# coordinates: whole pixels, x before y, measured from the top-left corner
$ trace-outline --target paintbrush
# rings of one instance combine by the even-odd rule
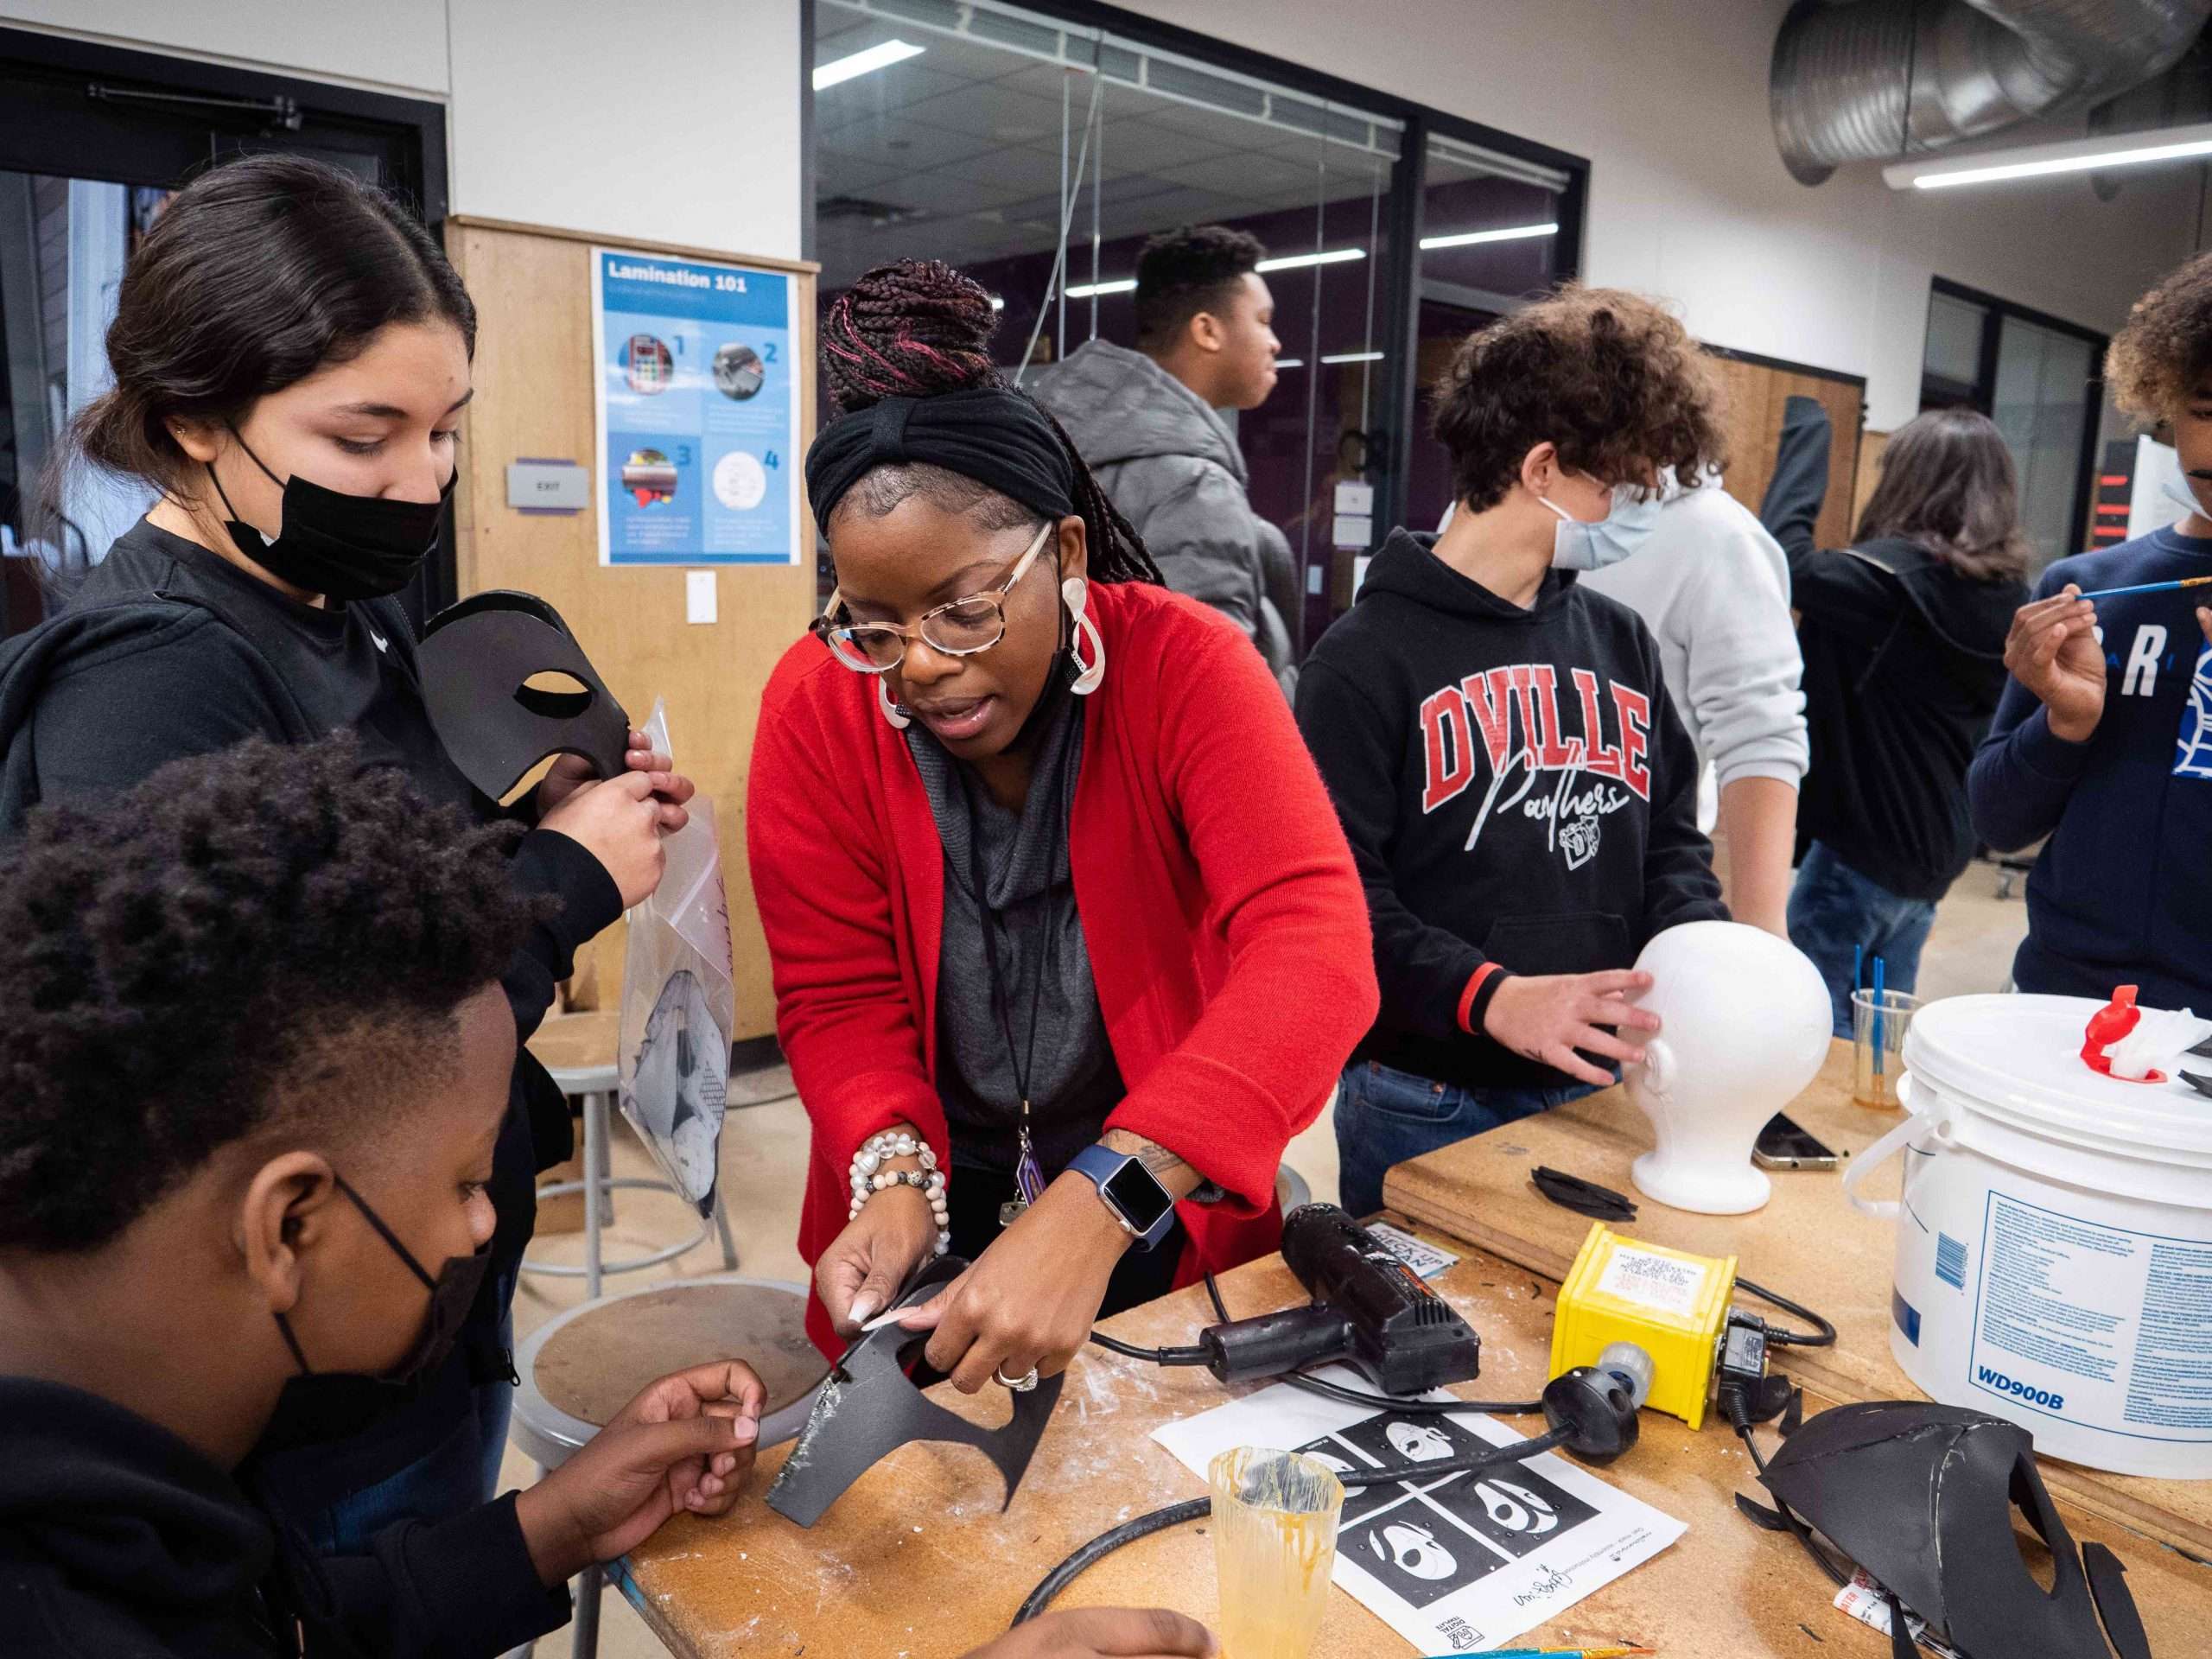
[[[2201,575],[2189,578],[2121,587],[2076,594],[2075,598],[2091,601],[2117,596],[2178,590],[2212,583],[2212,575]]]

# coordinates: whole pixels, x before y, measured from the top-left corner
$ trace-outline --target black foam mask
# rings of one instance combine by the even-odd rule
[[[1777,1498],[1843,1550],[1903,1605],[1941,1631],[1969,1659],[2148,1659],[2148,1649],[2118,1559],[2099,1544],[2088,1547],[2088,1570],[2039,1477],[2029,1433],[2014,1424],[1979,1412],[1921,1402],[1871,1402],[1827,1410],[1789,1434],[1762,1477]],[[2015,1541],[2012,1515],[2016,1503],[2054,1557],[2056,1585],[2048,1593],[2031,1574]]]
[[[590,762],[601,778],[618,777],[625,769],[631,722],[622,706],[610,694],[557,612],[543,600],[518,591],[493,590],[462,600],[430,620],[416,654],[426,707],[435,731],[458,768],[484,794],[500,800],[527,772],[550,754],[571,753]],[[582,685],[582,691],[548,691],[528,685],[531,677],[547,671],[569,675]]]

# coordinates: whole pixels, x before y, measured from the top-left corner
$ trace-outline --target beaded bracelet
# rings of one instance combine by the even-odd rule
[[[851,1200],[848,1221],[856,1219],[866,1203],[876,1192],[900,1185],[912,1186],[928,1199],[938,1231],[934,1255],[941,1257],[950,1250],[949,1211],[945,1196],[946,1180],[932,1149],[908,1130],[886,1130],[871,1136],[854,1156],[850,1170]],[[919,1171],[889,1171],[880,1167],[889,1158],[915,1156],[922,1166]]]

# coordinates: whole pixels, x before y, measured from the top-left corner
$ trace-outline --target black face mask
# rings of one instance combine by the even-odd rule
[[[278,480],[232,429],[239,447],[283,492],[282,529],[274,543],[238,518],[211,461],[207,468],[230,518],[225,526],[240,551],[288,584],[304,591],[343,601],[389,596],[406,587],[435,549],[446,502],[454,489],[458,473],[448,480],[436,501],[429,503],[344,494],[313,483],[296,473],[289,480]]]
[[[1825,1411],[1790,1433],[1760,1477],[1780,1503],[1841,1548],[1897,1602],[1942,1633],[1967,1659],[2150,1659],[2148,1644],[2118,1558],[2098,1542],[2077,1549],[2041,1480],[2027,1431],[1980,1412],[1921,1402],[1867,1402]],[[2050,1551],[2055,1587],[2047,1592],[2030,1573],[2015,1541],[2012,1517],[2016,1504]],[[1915,1645],[1893,1615],[1893,1652],[1909,1659]]]
[[[404,1386],[442,1363],[453,1349],[492,1261],[489,1244],[470,1255],[449,1258],[434,1279],[364,1199],[340,1177],[333,1176],[336,1186],[349,1198],[387,1244],[431,1294],[423,1331],[407,1355],[392,1369],[372,1379],[315,1371],[310,1367],[284,1313],[274,1315],[303,1378],[353,1382],[366,1382],[393,1387]]]

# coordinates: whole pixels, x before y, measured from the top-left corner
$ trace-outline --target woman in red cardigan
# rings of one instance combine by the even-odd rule
[[[823,365],[839,410],[807,457],[809,495],[835,562],[838,589],[813,633],[787,652],[766,691],[748,791],[748,849],[779,996],[779,1033],[814,1127],[799,1246],[817,1268],[809,1331],[827,1352],[892,1301],[915,1270],[949,1249],[973,1265],[902,1324],[932,1332],[926,1357],[964,1389],[1027,1387],[1064,1367],[1097,1318],[1275,1247],[1274,1178],[1287,1140],[1315,1118],[1377,1005],[1365,903],[1342,832],[1280,691],[1245,637],[1205,608],[1172,594],[1054,422],[992,368],[988,296],[944,264],[909,263],[872,270],[836,302],[823,325]]]

